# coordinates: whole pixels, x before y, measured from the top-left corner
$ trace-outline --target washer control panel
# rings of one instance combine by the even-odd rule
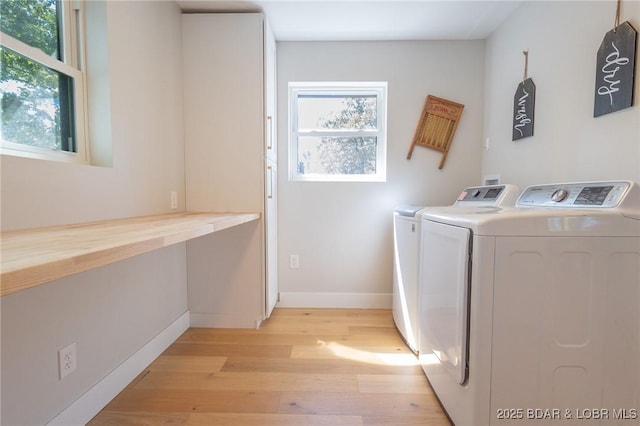
[[[608,182],[571,183],[561,184],[535,185],[526,188],[522,193],[518,199],[516,205],[521,206],[540,206],[553,207],[557,206],[577,208],[609,208],[618,206],[625,197],[631,186],[631,182],[622,181]]]

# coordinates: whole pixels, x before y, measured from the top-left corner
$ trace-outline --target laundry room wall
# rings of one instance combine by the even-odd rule
[[[278,42],[278,57],[279,231],[279,276],[280,306],[345,306],[354,307],[391,306],[392,276],[392,209],[397,204],[441,205],[451,203],[462,188],[479,183],[483,110],[484,60],[485,41],[443,41],[437,42],[415,41],[391,42]],[[388,81],[387,181],[383,183],[339,182],[293,182],[288,180],[288,91],[288,83],[303,81]],[[410,161],[406,158],[425,100],[429,94],[452,100],[464,104],[465,108],[447,160],[442,170],[437,169],[442,154],[417,146]],[[299,254],[299,269],[289,269],[289,256]]]
[[[110,103],[99,105],[109,119],[99,125],[110,137],[113,165],[105,167],[1,156],[2,230],[7,230],[163,213],[170,212],[170,190],[184,192],[184,152],[182,112],[181,13],[175,2],[87,1],[92,19],[89,25],[101,50],[88,49],[89,60],[101,57],[91,77],[99,79]],[[187,312],[186,263],[186,244],[172,246],[5,296],[0,299],[1,325],[1,409],[3,425],[38,425],[48,423],[160,333],[167,329]],[[76,342],[77,369],[62,380],[58,378],[58,350]],[[84,400],[81,408],[90,410],[95,400]],[[182,195],[179,209],[185,209]],[[64,424],[81,424],[67,420]]]
[[[90,109],[102,109],[103,119],[93,124],[92,138],[102,138],[97,128],[111,136],[102,143],[108,144],[113,157],[111,166],[75,165],[61,162],[30,159],[0,155],[2,175],[2,230],[54,225],[170,212],[170,191],[179,191],[179,209],[184,210],[184,151],[182,109],[181,38],[179,23],[164,24],[168,31],[156,33],[153,23],[169,19],[165,16],[170,12],[179,22],[180,10],[174,2],[91,1],[92,15],[105,30],[90,35],[98,47],[87,49],[88,61],[100,61],[100,68],[89,73],[89,85],[102,86],[108,93],[100,102],[89,101]],[[131,29],[115,28],[112,21],[123,20]],[[162,54],[171,59],[171,63],[164,63]]]
[[[636,62],[635,106],[593,119],[596,63],[596,54],[605,34],[615,26],[616,1],[555,1],[551,2],[525,2],[487,41],[486,63],[485,120],[484,137],[489,149],[483,151],[482,175],[498,174],[504,182],[515,183],[522,187],[532,184],[556,182],[617,179],[640,181],[640,88],[638,56]],[[534,136],[515,142],[511,141],[513,98],[524,71],[524,49],[529,51],[528,74],[536,85],[536,100]],[[640,1],[623,1],[620,22],[630,21],[636,31],[640,30]]]

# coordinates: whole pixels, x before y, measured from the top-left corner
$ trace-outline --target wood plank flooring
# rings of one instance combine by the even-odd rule
[[[90,422],[90,426],[119,425],[300,426],[447,426],[451,424],[430,387],[414,355],[407,349],[394,326],[390,310],[338,309],[277,309],[259,330],[190,328]]]

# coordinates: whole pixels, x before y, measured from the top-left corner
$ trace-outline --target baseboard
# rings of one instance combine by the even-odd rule
[[[276,307],[303,308],[392,308],[392,293],[295,293],[281,292]]]
[[[255,320],[245,317],[223,314],[190,313],[190,326],[193,327],[216,328],[249,328],[256,329],[260,327],[261,321],[259,320]]]
[[[190,315],[187,311],[113,371],[94,386],[47,424],[63,426],[74,425],[83,425],[87,423],[136,377],[185,331],[190,327]]]

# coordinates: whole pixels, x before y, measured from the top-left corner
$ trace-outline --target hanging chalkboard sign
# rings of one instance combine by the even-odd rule
[[[527,137],[533,136],[534,130],[535,95],[536,87],[531,78],[528,78],[520,83],[514,96],[512,142]]]
[[[607,32],[597,53],[597,61],[594,110],[594,118],[633,106],[635,63],[635,55],[637,40],[637,33],[628,21]]]

